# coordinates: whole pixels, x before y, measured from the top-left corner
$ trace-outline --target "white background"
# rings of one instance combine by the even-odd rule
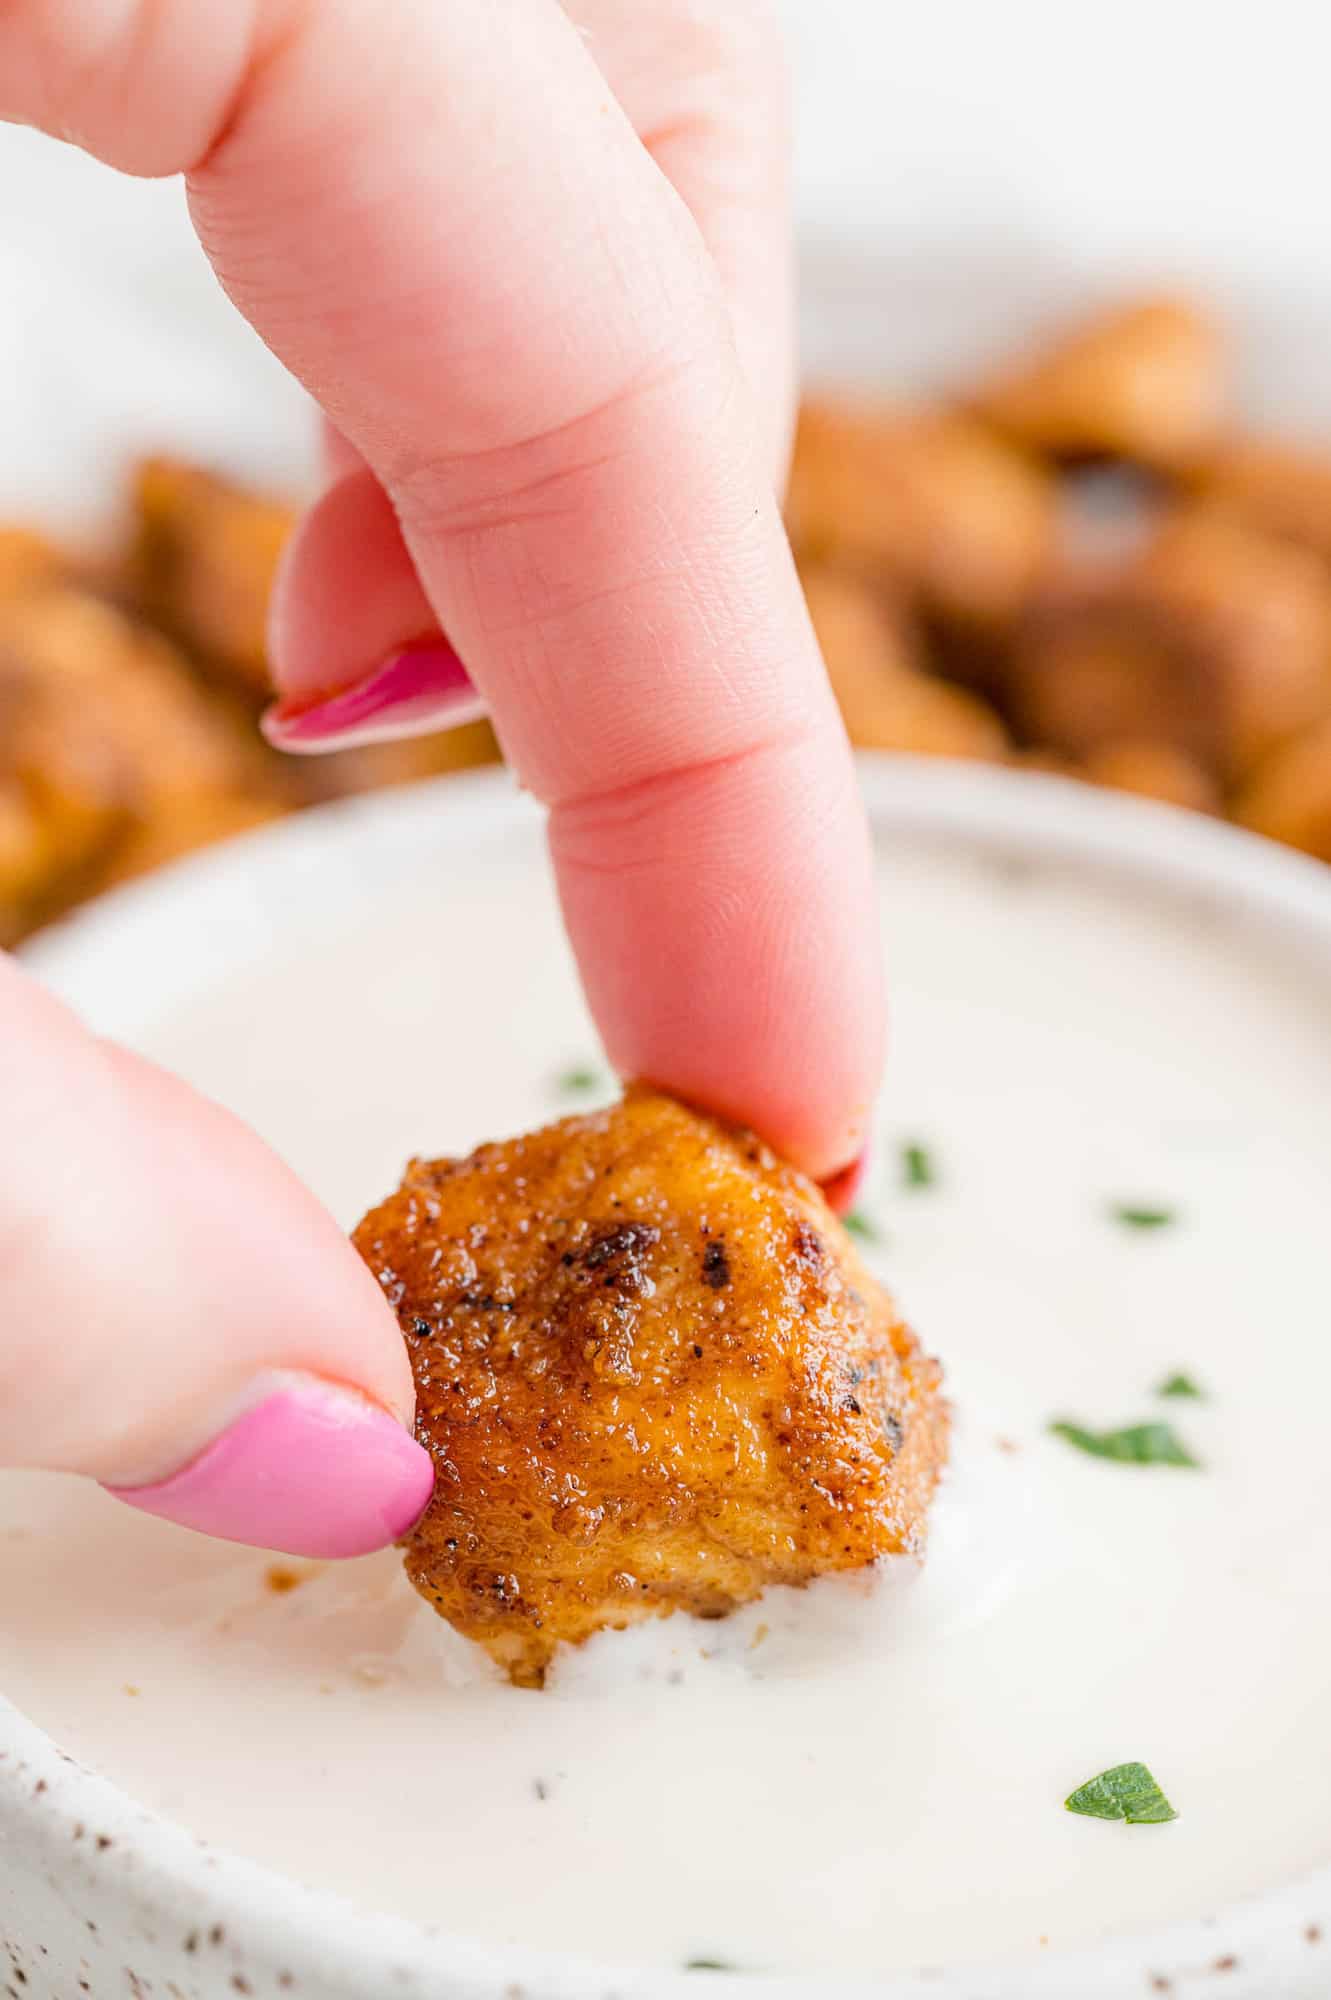
[[[1268,399],[1331,417],[1331,28],[1320,0],[1121,0],[1091,5],[1085,0],[785,0],[798,107],[797,210],[811,278],[808,340],[816,360],[854,363],[885,375],[948,372],[1019,326],[1047,300],[1147,275],[1192,282],[1272,316],[1281,334],[1266,333]],[[30,133],[5,130],[0,147],[0,510],[92,521],[104,512],[122,462],[146,443],[176,445],[241,468],[293,477],[305,466],[309,428],[298,396],[221,299],[189,234],[178,187],[127,182]],[[866,255],[890,267],[884,279],[864,278]]]

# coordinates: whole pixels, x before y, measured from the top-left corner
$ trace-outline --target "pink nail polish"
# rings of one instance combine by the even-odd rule
[[[431,1496],[434,1470],[428,1454],[389,1413],[350,1392],[312,1378],[290,1377],[282,1387],[248,1410],[178,1473],[148,1486],[106,1489],[126,1504],[212,1536],[294,1555],[331,1559],[361,1555],[390,1545],[416,1523]]]
[[[268,741],[283,751],[313,754],[404,738],[442,730],[481,718],[486,708],[456,653],[442,636],[396,651],[356,683],[327,697],[306,702],[278,701],[261,718],[261,728]]]
[[[842,1171],[821,1184],[821,1190],[829,1205],[836,1214],[844,1216],[853,1208],[868,1179],[872,1158],[872,1143],[867,1141],[859,1155]]]

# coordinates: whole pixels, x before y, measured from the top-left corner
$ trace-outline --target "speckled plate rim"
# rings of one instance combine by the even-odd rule
[[[78,1843],[83,1882],[155,1913],[161,1930],[215,1923],[266,1966],[288,1965],[319,1992],[364,1996],[395,1991],[471,2000],[699,2000],[700,1978],[494,1946],[401,1919],[360,1912],[347,1902],[204,1844],[75,1762],[0,1696],[0,1845],[15,1837],[58,1869],[78,1826],[104,1834]],[[144,1017],[145,976],[162,1006],[176,1005],[244,951],[329,920],[361,886],[371,892],[397,857],[418,859],[430,845],[465,856],[482,843],[530,834],[538,814],[501,773],[479,773],[329,806],[205,853],[115,893],[42,936],[22,955],[36,973],[107,1032]],[[1154,892],[1181,896],[1301,949],[1331,987],[1331,870],[1228,826],[1043,775],[870,755],[859,760],[866,801],[878,836],[956,840],[978,850],[1139,880]],[[1114,2000],[1136,1994],[1213,1991],[1217,1973],[1230,2000],[1271,2000],[1331,1991],[1331,1866],[1197,1920],[1111,1938],[1090,1949],[900,1975],[849,1977],[709,1973],[705,1993],[724,1997],[761,1991],[788,2000]]]

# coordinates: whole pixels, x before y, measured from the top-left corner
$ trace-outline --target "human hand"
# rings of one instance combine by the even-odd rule
[[[298,531],[275,607],[273,740],[306,750],[436,725],[483,699],[521,781],[546,803],[561,900],[594,1012],[614,1064],[751,1125],[822,1180],[840,1174],[863,1148],[880,1059],[881,1001],[867,842],[843,735],[807,623],[774,496],[787,446],[791,385],[783,130],[770,30],[749,0],[633,0],[323,1],[21,0],[0,14],[0,114],[59,133],[130,173],[185,172],[195,224],[224,286],[330,419],[331,485]],[[149,1066],[92,1038],[10,964],[0,968],[0,1461],[87,1472],[147,1507],[211,1532],[299,1553],[346,1555],[393,1540],[425,1503],[429,1464],[409,1437],[412,1384],[393,1316],[334,1224],[251,1133]]]

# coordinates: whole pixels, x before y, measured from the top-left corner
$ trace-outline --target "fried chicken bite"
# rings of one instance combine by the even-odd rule
[[[925,670],[923,656],[903,612],[859,576],[824,566],[804,570],[802,577],[810,615],[851,742],[858,747],[932,755],[998,760],[1005,755],[1008,739],[998,716],[982,698]]]
[[[1200,504],[1175,511],[1141,552],[1099,581],[1051,594],[1032,613],[1015,650],[1008,697],[1024,736],[1067,756],[1085,759],[1126,738],[1168,744],[1196,761],[1226,786],[1242,779],[1272,749],[1315,721],[1331,706],[1331,578],[1307,552],[1271,540]]]
[[[763,1591],[922,1547],[927,1508],[946,1452],[947,1419],[937,1363],[926,1357],[813,1185],[745,1131],[725,1126],[645,1087],[632,1087],[618,1104],[452,1160],[411,1162],[399,1191],[364,1218],[353,1239],[395,1309],[411,1354],[418,1392],[417,1433],[437,1464],[433,1502],[404,1545],[407,1572],[420,1593],[522,1685],[539,1686],[558,1645],[679,1609],[719,1617]]]
[[[961,413],[911,411],[875,404],[806,400],[799,415],[787,506],[787,522],[797,552],[812,559],[830,556],[878,569],[933,614],[982,627],[1010,619],[1025,598],[1047,557],[1055,528],[1054,490],[1049,476],[986,427]]]
[[[1170,298],[1137,301],[1102,312],[1011,363],[979,388],[970,401],[980,414],[1015,441],[1056,458],[1113,458],[1170,471],[1186,464],[1213,443],[1224,417],[1230,374],[1226,344],[1218,325],[1192,303]]]

